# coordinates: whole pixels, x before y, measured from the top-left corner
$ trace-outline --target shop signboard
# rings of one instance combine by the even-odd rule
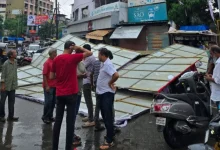
[[[128,0],[128,7],[132,7],[139,6],[147,5],[151,4],[160,3],[166,2],[166,0]]]
[[[123,8],[127,7],[127,3],[120,2],[116,2],[114,3],[113,3],[101,6],[97,8],[91,12],[90,17],[96,16],[104,13],[119,11],[121,7],[122,8]]]
[[[144,6],[134,7],[128,8],[128,22],[132,23],[145,22],[162,21],[168,20],[167,14],[167,10],[166,3],[161,3],[159,4],[146,5]]]
[[[27,25],[30,26],[40,25],[45,22],[49,20],[49,16],[47,15],[36,15],[38,16],[32,15],[28,15],[27,21]]]

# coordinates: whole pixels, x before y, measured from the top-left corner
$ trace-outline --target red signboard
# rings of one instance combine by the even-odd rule
[[[29,30],[30,35],[31,34],[35,34],[36,32],[36,30]]]
[[[39,25],[49,20],[49,16],[47,15],[39,15],[37,16],[36,16],[35,20],[35,24],[38,25]]]

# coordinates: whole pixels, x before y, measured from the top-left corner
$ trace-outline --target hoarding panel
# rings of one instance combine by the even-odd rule
[[[128,22],[134,23],[141,22],[145,22],[160,21],[164,21],[168,19],[167,14],[167,10],[166,3],[162,3],[158,4],[155,4],[143,6],[128,8]]]
[[[166,0],[128,0],[128,7],[132,7],[146,5],[158,3],[166,2]]]
[[[49,16],[47,15],[36,15],[38,16],[32,15],[28,15],[27,20],[27,25],[30,26],[40,25],[49,20]]]
[[[30,26],[34,26],[35,24],[35,15],[28,15],[27,21],[27,25]]]

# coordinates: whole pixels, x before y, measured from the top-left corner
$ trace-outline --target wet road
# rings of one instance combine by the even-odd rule
[[[19,122],[13,123],[0,123],[0,150],[51,150],[52,125],[46,125],[42,123],[41,118],[43,107],[42,105],[30,102],[24,100],[16,99],[16,110],[15,108],[16,116],[20,117]],[[130,122],[127,127],[121,129],[121,133],[116,136],[116,146],[111,150],[168,150],[172,149],[165,144],[162,134],[157,132],[154,121],[154,117],[150,116],[149,114],[146,114]],[[82,129],[81,126],[82,124],[80,116],[77,119],[77,128],[76,133],[82,137],[82,141],[83,143],[82,147],[77,148],[77,150],[94,150],[98,149],[100,144],[104,141],[103,136],[105,135],[105,131],[100,133],[94,133],[93,128],[87,129]],[[65,118],[63,122],[60,140],[60,150],[64,150],[65,144]]]

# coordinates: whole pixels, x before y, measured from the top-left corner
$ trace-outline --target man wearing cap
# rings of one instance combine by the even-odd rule
[[[92,55],[92,52],[78,46],[75,46],[75,43],[71,41],[67,41],[64,46],[64,50],[63,54],[60,55],[55,58],[53,63],[52,68],[50,75],[50,79],[56,79],[56,90],[57,102],[56,115],[55,122],[53,130],[53,139],[52,150],[58,150],[59,145],[59,141],[60,131],[64,113],[65,107],[67,108],[66,111],[67,115],[66,116],[66,146],[65,150],[72,150],[73,137],[74,133],[75,119],[76,110],[77,98],[77,93],[79,92],[77,78],[77,67],[78,63],[82,61],[83,59]],[[75,54],[72,54],[74,49],[76,52],[80,51],[84,53]]]

